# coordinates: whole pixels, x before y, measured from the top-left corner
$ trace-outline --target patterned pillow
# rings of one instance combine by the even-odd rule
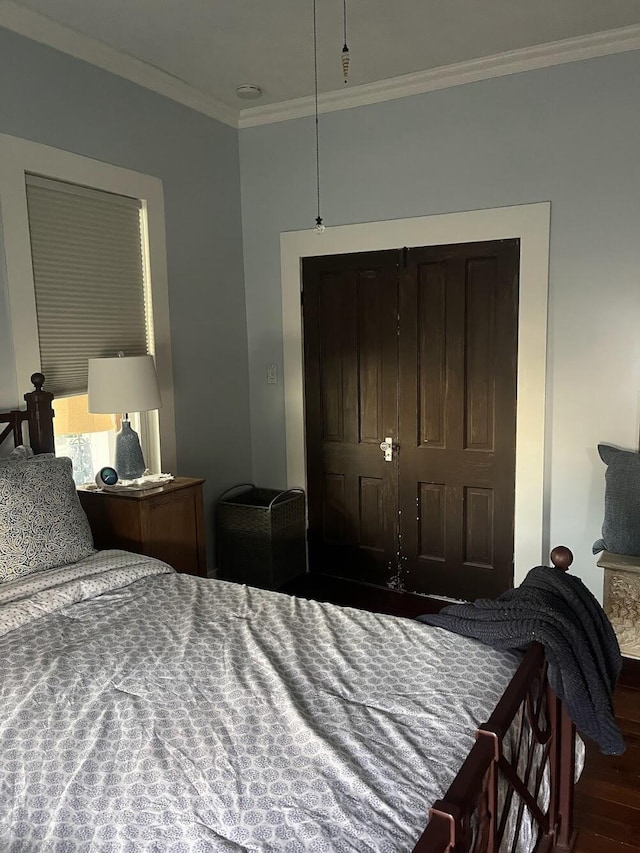
[[[593,554],[606,550],[615,554],[640,556],[640,453],[622,450],[605,444],[599,444],[598,449],[601,459],[608,466],[605,475],[606,482],[604,519],[602,529],[602,537],[593,544]]]
[[[1,460],[0,465],[0,583],[42,570],[78,561],[94,551],[92,535],[87,518],[81,506],[72,477],[72,464],[69,458],[46,455],[20,460]]]

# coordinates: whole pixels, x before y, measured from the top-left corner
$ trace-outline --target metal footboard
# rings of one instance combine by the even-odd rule
[[[548,682],[543,646],[532,642],[513,678],[488,721],[478,729],[476,742],[444,797],[433,804],[429,813],[429,822],[414,849],[414,853],[513,853],[522,850],[523,839],[530,839],[529,848],[538,853],[561,853],[572,850],[575,840],[573,825],[573,797],[575,754],[575,729]]]

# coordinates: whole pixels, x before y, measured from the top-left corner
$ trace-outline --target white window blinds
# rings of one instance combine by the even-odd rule
[[[143,355],[149,352],[145,306],[145,255],[142,236],[141,205],[139,200],[27,174],[26,185],[41,363],[48,390],[59,396],[86,393],[88,361],[91,357],[114,357],[120,349],[128,356]]]

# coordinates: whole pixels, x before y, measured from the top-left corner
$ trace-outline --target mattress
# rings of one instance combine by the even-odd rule
[[[178,574],[160,562],[124,552],[112,551],[0,586],[0,748],[1,752],[0,847],[3,851],[258,851],[313,851],[317,853],[410,851],[426,825],[429,805],[443,795],[474,742],[475,728],[489,716],[521,658],[413,621],[314,602],[229,583]]]

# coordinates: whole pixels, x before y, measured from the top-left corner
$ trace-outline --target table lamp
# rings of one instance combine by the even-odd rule
[[[112,358],[93,358],[88,360],[88,412],[100,414],[122,414],[121,428],[116,437],[115,468],[121,480],[135,479],[142,476],[146,468],[138,434],[132,429],[128,416],[129,412],[139,412],[157,409],[162,406],[153,359],[151,355],[125,357],[120,355]]]

